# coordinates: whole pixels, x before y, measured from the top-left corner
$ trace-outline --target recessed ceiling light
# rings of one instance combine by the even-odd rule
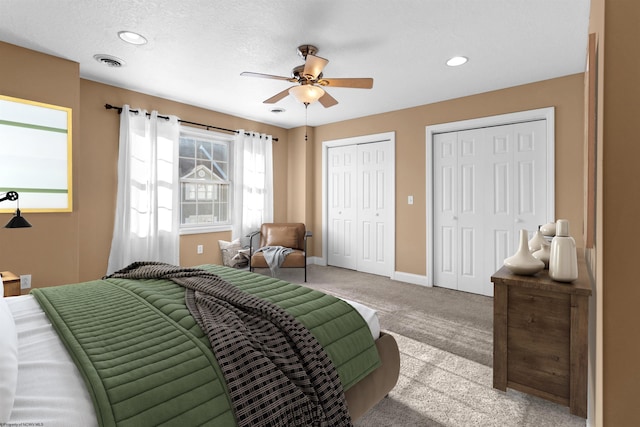
[[[119,31],[118,34],[119,38],[124,41],[131,44],[138,45],[142,45],[147,43],[147,39],[141,35],[137,33],[129,31]]]
[[[452,67],[461,65],[465,64],[468,60],[468,58],[463,56],[457,56],[450,58],[446,63],[447,65]]]

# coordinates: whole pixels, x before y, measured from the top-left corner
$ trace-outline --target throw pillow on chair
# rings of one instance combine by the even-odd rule
[[[239,265],[246,259],[243,257],[239,256],[239,252],[242,248],[239,238],[235,240],[230,242],[229,241],[219,240],[218,242],[219,246],[222,256],[222,261],[224,266],[236,268],[243,265]]]

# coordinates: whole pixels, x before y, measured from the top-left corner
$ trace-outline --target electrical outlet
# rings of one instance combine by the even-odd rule
[[[25,275],[20,275],[20,288],[23,289],[27,289],[31,288],[31,275],[29,274]]]
[[[197,254],[203,254],[203,245],[197,245]]]

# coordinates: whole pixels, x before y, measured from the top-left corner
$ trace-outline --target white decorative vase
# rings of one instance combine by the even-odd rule
[[[533,256],[538,259],[542,261],[545,265],[545,269],[549,268],[550,253],[550,249],[551,243],[545,240],[544,240],[541,245],[540,249],[532,253]]]
[[[578,278],[577,259],[577,255],[575,241],[569,234],[569,225],[568,220],[561,219],[557,221],[556,234],[551,243],[549,265],[549,276],[554,280],[562,282],[571,282]]]
[[[528,243],[528,233],[526,229],[522,229],[520,232],[519,250],[512,256],[504,260],[504,264],[512,273],[520,275],[532,275],[544,269],[544,263],[533,256],[529,250]]]
[[[540,230],[544,236],[553,237],[556,235],[556,223],[552,222],[546,224],[541,226]]]
[[[535,232],[533,237],[530,239],[528,244],[529,248],[529,249],[532,254],[541,249],[542,244],[546,242],[546,240],[541,232],[539,227],[537,231]]]

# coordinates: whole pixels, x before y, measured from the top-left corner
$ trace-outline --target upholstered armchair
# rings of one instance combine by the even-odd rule
[[[312,232],[306,230],[304,223],[263,223],[260,230],[250,234],[250,250],[249,265],[251,272],[256,268],[271,268],[265,255],[264,248],[271,247],[281,247],[290,249],[279,266],[279,268],[304,268],[304,281],[307,282],[307,239],[312,236]],[[254,252],[254,240],[259,237],[259,245]]]

